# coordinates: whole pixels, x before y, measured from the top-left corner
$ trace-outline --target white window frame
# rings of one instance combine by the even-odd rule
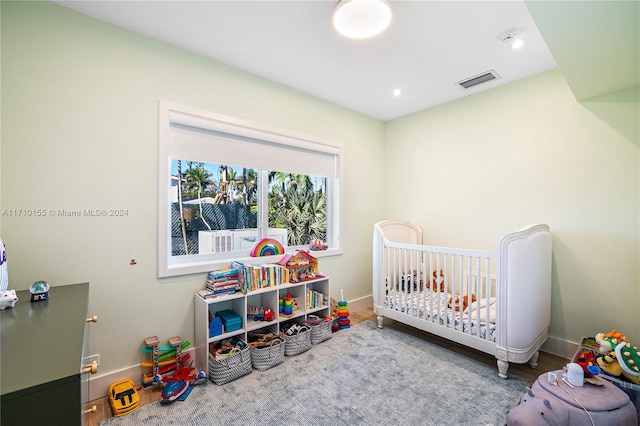
[[[341,207],[341,193],[342,147],[335,143],[272,127],[161,100],[159,106],[158,167],[158,173],[157,266],[157,273],[159,278],[205,272],[229,266],[231,260],[240,260],[246,263],[259,263],[276,262],[280,256],[253,257],[244,257],[242,253],[203,254],[193,255],[171,256],[170,213],[169,209],[171,180],[171,158],[197,161],[197,153],[189,153],[189,158],[176,158],[176,152],[184,152],[184,147],[177,146],[171,135],[171,126],[177,124],[210,131],[267,142],[282,148],[303,149],[317,152],[323,155],[332,155],[335,159],[335,177],[327,180],[328,209],[327,214],[327,239],[331,244],[328,250],[314,252],[314,256],[321,257],[342,254],[341,229],[342,218]],[[266,229],[266,209],[265,213],[258,217],[258,227]],[[266,206],[266,200],[260,198],[260,205]],[[261,198],[266,197],[265,191]],[[297,248],[292,246],[289,250]]]

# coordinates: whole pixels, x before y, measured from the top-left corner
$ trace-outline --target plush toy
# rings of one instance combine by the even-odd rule
[[[443,292],[445,291],[444,284],[445,280],[444,279],[444,274],[443,270],[434,270],[432,274],[433,277],[431,283],[431,290],[436,292],[441,291],[439,292]]]
[[[456,312],[461,310],[461,309],[459,296],[455,296],[455,300],[454,301],[452,296],[448,300],[448,308],[454,308]],[[469,297],[470,296],[467,295],[463,296],[462,308],[462,311],[465,311],[469,305]],[[471,303],[473,303],[477,301],[476,297],[474,293],[472,293],[471,296]]]
[[[627,338],[615,330],[608,333],[599,333],[594,337],[599,346],[600,356],[596,357],[596,362],[601,369],[607,373],[614,376],[623,376],[631,382],[640,385],[640,352],[637,347],[631,346]]]

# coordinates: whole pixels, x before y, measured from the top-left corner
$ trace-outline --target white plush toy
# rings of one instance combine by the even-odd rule
[[[7,260],[6,249],[1,239],[0,240],[0,310],[3,310],[7,308],[13,308],[18,299],[15,290],[7,290],[8,286],[8,273]]]

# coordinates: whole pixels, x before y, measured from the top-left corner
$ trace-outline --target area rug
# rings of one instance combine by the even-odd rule
[[[131,414],[101,422],[102,426],[165,425],[242,425],[246,426],[259,425],[368,425],[504,425],[507,411],[516,404],[528,385],[526,380],[512,375],[506,380],[497,377],[497,369],[391,328],[379,329],[369,320],[335,333],[332,338],[316,345],[306,352],[294,357],[286,357],[283,363],[265,371],[254,370],[249,374],[219,387],[210,382],[195,387],[186,400],[163,405],[157,402],[143,406]]]

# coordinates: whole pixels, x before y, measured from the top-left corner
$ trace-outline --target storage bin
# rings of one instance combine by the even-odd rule
[[[285,339],[278,337],[273,339],[268,346],[258,347],[253,346],[250,348],[252,367],[260,371],[263,371],[273,367],[281,363],[285,360]]]
[[[300,330],[296,334],[292,335],[282,334],[285,341],[285,356],[295,356],[305,352],[310,349],[312,345],[310,340],[311,334],[311,328],[307,326],[302,325]]]
[[[308,320],[302,323],[311,328],[311,332],[310,337],[311,344],[317,344],[329,339],[332,337],[332,320]]]
[[[240,316],[231,310],[224,310],[217,312],[216,317],[220,318],[224,327],[224,332],[226,333],[235,331],[239,330],[242,326],[242,320]]]
[[[248,374],[252,372],[252,366],[250,348],[246,345],[244,349],[238,350],[234,353],[220,358],[216,358],[210,354],[209,359],[209,376],[211,381],[217,385],[222,385]]]

